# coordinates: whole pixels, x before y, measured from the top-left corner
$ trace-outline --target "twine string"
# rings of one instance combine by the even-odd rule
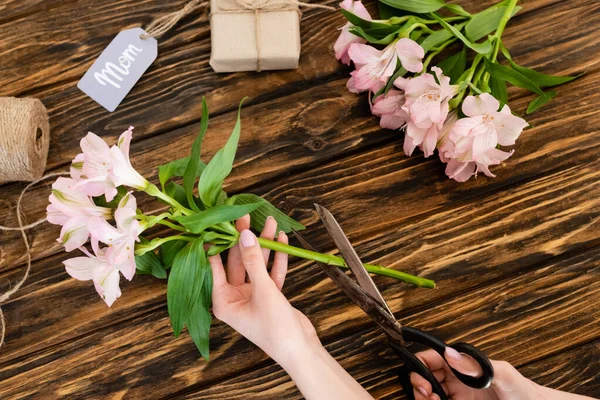
[[[311,9],[323,9],[333,11],[337,10],[333,7],[319,4],[308,3],[294,0],[279,0],[275,1],[267,0],[232,0],[236,7],[227,7],[219,4],[219,10],[212,10],[212,14],[238,13],[243,12],[251,12],[254,14],[255,28],[255,38],[257,54],[257,62],[256,71],[261,72],[261,57],[260,23],[259,12],[296,10],[301,14],[300,10],[296,7],[301,7]],[[140,38],[145,39],[152,37],[157,39],[174,27],[182,18],[188,15],[196,9],[207,6],[210,2],[198,0],[190,0],[184,7],[177,11],[161,16],[149,24],[145,29],[146,33],[141,35]]]
[[[209,2],[198,0],[190,0],[184,7],[177,11],[159,17],[148,25],[145,30],[146,34],[139,35],[141,39],[145,39],[152,37],[157,39],[167,32],[179,22],[184,17],[188,15],[194,10],[208,5]]]
[[[49,173],[34,181],[26,185],[21,192],[17,202],[16,211],[18,227],[9,227],[0,225],[0,231],[20,231],[26,250],[26,256],[27,258],[25,271],[23,275],[15,285],[7,291],[0,295],[0,348],[4,344],[4,340],[6,332],[6,323],[1,305],[9,299],[14,294],[18,291],[27,279],[31,269],[32,260],[31,253],[31,248],[25,231],[46,222],[47,218],[43,218],[26,225],[23,224],[22,211],[21,207],[23,198],[25,194],[31,187],[44,180],[53,177],[68,175],[68,172],[58,172],[56,173]]]
[[[302,2],[294,0],[280,0],[276,1],[268,0],[231,0],[236,6],[230,7],[224,4],[219,4],[218,10],[212,10],[212,15],[217,14],[232,14],[243,12],[252,12],[254,16],[255,28],[255,39],[257,54],[256,71],[261,72],[261,57],[260,20],[259,16],[260,12],[284,11],[288,10],[293,11],[297,11],[300,15],[302,14],[298,7],[313,9],[323,9],[333,11],[337,10],[333,7],[325,5]]]

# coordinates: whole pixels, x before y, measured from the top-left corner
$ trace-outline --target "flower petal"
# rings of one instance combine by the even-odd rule
[[[121,296],[121,291],[119,287],[119,279],[120,281],[119,272],[117,269],[110,269],[108,267],[103,275],[94,280],[95,287],[98,293],[108,306],[109,307],[113,304],[116,299]]]
[[[67,272],[70,276],[76,279],[81,281],[85,281],[93,279],[94,275],[94,271],[98,268],[103,268],[106,264],[105,262],[97,258],[85,257],[75,257],[63,261]]]
[[[424,56],[424,49],[417,43],[413,40],[408,38],[401,38],[396,44],[396,52],[400,60],[402,65],[407,71],[414,72],[420,72],[423,68],[422,60]]]
[[[528,125],[528,123],[523,119],[511,114],[507,106],[505,106],[501,112],[495,114],[494,123],[498,137],[498,143],[503,146],[510,146],[515,144],[516,140]],[[508,112],[504,111],[508,109]]]
[[[449,178],[453,179],[459,182],[465,182],[474,174],[476,166],[474,162],[461,162],[455,159],[449,159],[445,172]]]
[[[69,252],[82,246],[83,246],[89,237],[89,233],[87,225],[87,218],[70,218],[63,226],[58,240],[65,247],[65,251]]]
[[[464,114],[470,117],[487,114],[492,115],[498,111],[500,104],[498,100],[494,98],[491,94],[487,93],[482,93],[481,95],[475,96],[467,96],[462,106],[462,110]]]

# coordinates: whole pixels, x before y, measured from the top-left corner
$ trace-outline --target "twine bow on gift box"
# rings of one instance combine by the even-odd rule
[[[324,5],[301,2],[294,0],[220,0],[218,3],[218,10],[213,10],[211,15],[233,13],[239,14],[245,12],[254,14],[255,28],[255,38],[257,55],[256,68],[257,73],[261,71],[261,51],[260,28],[260,20],[259,16],[261,12],[292,11],[296,11],[301,15],[300,7],[311,9],[322,9],[335,11],[334,7]]]
[[[334,7],[291,0],[220,0],[218,3],[218,10],[212,10],[211,15],[234,13],[253,13],[255,22],[255,35],[257,55],[256,70],[258,72],[262,71],[261,64],[260,20],[259,15],[262,12],[295,11],[301,14],[299,7],[310,9],[323,9],[333,11],[337,10]],[[148,25],[145,30],[146,34],[141,35],[142,40],[151,37],[158,38],[164,34],[177,24],[180,20],[197,9],[209,5],[208,1],[192,0],[179,10],[172,13],[161,16]]]

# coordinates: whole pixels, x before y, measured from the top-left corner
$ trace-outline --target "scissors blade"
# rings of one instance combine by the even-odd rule
[[[389,311],[382,306],[379,301],[370,296],[366,291],[337,267],[316,261],[316,263],[342,291],[364,311],[388,336],[393,341],[397,342],[401,346],[405,346],[401,325]],[[294,231],[296,237],[304,248],[316,252],[320,252],[312,244],[299,233]]]
[[[338,223],[333,216],[325,207],[315,204],[316,209],[329,234],[332,238],[340,251],[342,257],[351,269],[361,287],[373,298],[379,302],[381,306],[393,317],[393,314],[377,288],[368,272],[364,267],[362,262]]]

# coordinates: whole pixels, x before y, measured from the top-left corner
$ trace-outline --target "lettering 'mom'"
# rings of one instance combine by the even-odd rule
[[[104,86],[109,84],[118,89],[122,88],[117,81],[121,82],[123,81],[123,77],[129,75],[129,70],[137,55],[144,50],[133,45],[129,45],[127,49],[124,50],[122,54],[118,59],[119,66],[111,62],[106,62],[103,68],[99,72],[95,72],[94,76],[98,83]]]

